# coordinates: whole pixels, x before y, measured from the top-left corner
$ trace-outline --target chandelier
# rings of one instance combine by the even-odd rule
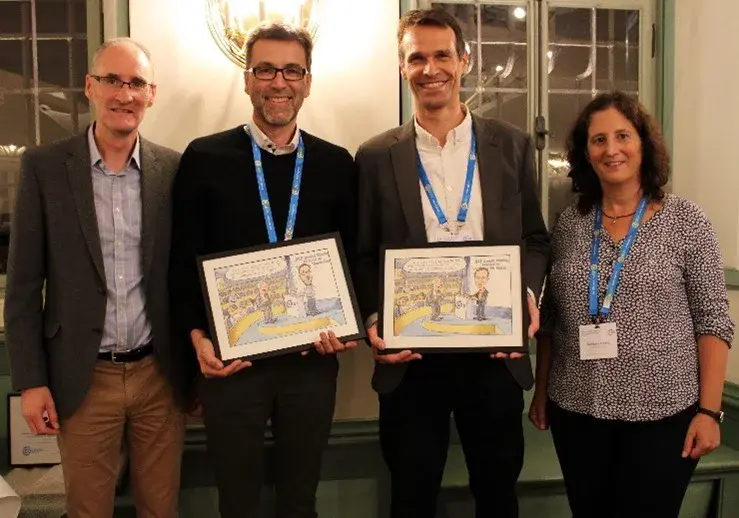
[[[250,30],[261,23],[278,22],[306,29],[315,40],[317,35],[318,25],[318,13],[320,0],[206,0],[206,21],[212,37],[222,52],[235,64],[241,68],[246,68],[245,43]]]

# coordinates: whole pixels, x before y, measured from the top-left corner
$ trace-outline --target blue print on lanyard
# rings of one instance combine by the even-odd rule
[[[270,243],[276,243],[277,239],[276,230],[271,209],[261,157],[261,151],[252,136],[251,141],[254,159],[255,168],[265,222]],[[298,206],[304,159],[304,143],[301,135],[298,142],[297,154],[294,171],[289,209],[284,238],[285,241],[289,241],[293,236]]]

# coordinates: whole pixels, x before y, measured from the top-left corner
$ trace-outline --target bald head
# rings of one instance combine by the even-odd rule
[[[144,68],[148,69],[151,75],[148,81],[153,81],[153,67],[151,54],[147,48],[139,42],[127,37],[121,37],[105,41],[96,51],[92,59],[91,70],[93,74],[100,74],[100,67],[106,53],[115,48],[116,50],[125,52],[131,55],[144,66]]]

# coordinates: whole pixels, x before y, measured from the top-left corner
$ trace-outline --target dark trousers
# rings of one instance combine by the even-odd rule
[[[564,477],[570,507],[575,518],[676,518],[697,462],[681,457],[683,444],[691,420],[695,414],[695,406],[660,421],[634,422],[604,420],[565,410],[550,401],[548,415],[555,446]]]
[[[475,518],[512,518],[518,516],[518,505],[515,488],[523,463],[523,442],[522,421],[523,399],[522,390],[501,361],[491,359],[486,355],[426,354],[423,359],[411,363],[400,385],[391,394],[380,395],[380,437],[383,456],[391,474],[391,518],[434,518],[450,437],[450,414],[454,415],[469,473],[470,488],[475,500]]]
[[[294,354],[254,361],[252,366],[224,379],[206,379],[201,384],[200,392],[207,435],[208,450],[213,462],[219,494],[219,507],[222,518],[261,518],[260,496],[263,484],[264,440],[267,422],[270,418],[275,439],[274,464],[277,518],[316,518],[315,495],[320,476],[322,457],[329,436],[334,410],[338,364],[336,356],[322,356],[312,352],[306,356]]]

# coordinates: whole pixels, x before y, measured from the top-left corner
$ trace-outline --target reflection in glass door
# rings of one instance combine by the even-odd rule
[[[494,5],[482,2],[432,2],[432,6],[444,9],[459,21],[470,52],[470,70],[463,78],[461,92],[462,101],[477,115],[505,120],[523,129],[529,128],[530,112],[528,25],[526,3],[521,1],[516,5]]]

